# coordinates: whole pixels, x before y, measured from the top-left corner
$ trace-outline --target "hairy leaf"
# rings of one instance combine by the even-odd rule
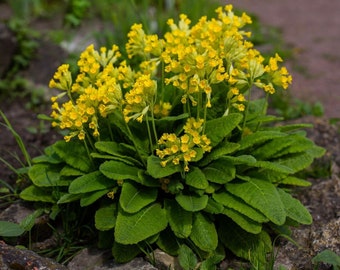
[[[117,209],[117,205],[115,204],[111,204],[102,207],[97,210],[95,214],[95,226],[98,230],[103,231],[109,230],[113,228],[114,228],[116,221]]]
[[[290,174],[295,172],[289,167],[276,162],[264,161],[257,161],[256,163],[252,165],[252,166],[261,168],[269,170],[280,173]]]
[[[213,194],[213,199],[219,203],[229,208],[231,208],[235,210],[253,220],[260,223],[267,222],[268,218],[260,212],[252,207],[243,200],[238,197],[234,196],[228,192],[224,190],[220,191],[220,192]]]
[[[137,212],[149,204],[155,201],[157,196],[157,189],[144,187],[136,183],[128,182],[130,181],[125,181],[122,186],[122,189],[119,201],[122,208],[125,212],[130,213],[135,213]]]
[[[191,167],[189,172],[186,174],[185,181],[186,184],[195,188],[200,189],[205,189],[207,188],[209,184],[206,178],[204,173],[197,167],[193,167],[195,166]]]
[[[252,207],[258,210],[266,216],[269,220],[278,225],[284,224],[286,217],[286,213],[283,205],[277,190],[275,186],[271,183],[262,180],[252,179],[248,182],[237,184],[226,184],[226,190],[235,196],[240,198]]]
[[[306,208],[302,205],[300,201],[292,197],[292,196],[281,189],[278,189],[279,194],[285,208],[288,217],[302,224],[305,224],[310,225],[312,222],[312,217],[311,215]]]
[[[306,187],[311,186],[311,182],[310,182],[306,180],[302,179],[292,176],[288,176],[280,181],[280,184],[286,185],[290,185],[297,186]]]
[[[182,238],[186,238],[190,235],[192,227],[192,212],[187,211],[182,208],[176,201],[170,200],[166,200],[165,203],[165,207],[167,214],[167,218],[169,222],[169,224],[173,232],[177,237]]]
[[[111,190],[109,189],[103,189],[105,190],[101,190],[88,193],[84,194],[83,195],[80,200],[80,206],[83,207],[87,206],[93,203],[105,195]]]
[[[198,212],[194,214],[194,215],[192,231],[190,235],[190,238],[195,244],[197,246],[202,250],[210,252],[214,251],[217,247],[218,243],[218,238],[216,229],[213,221],[209,220],[205,215],[200,212]]]
[[[211,182],[220,184],[224,184],[234,179],[235,177],[236,169],[233,163],[232,163],[228,160],[224,158],[219,158],[221,159],[216,160],[203,169],[203,172],[208,180]]]
[[[272,248],[271,240],[268,234],[264,231],[262,231],[258,234],[254,234],[247,232],[239,227],[232,220],[225,218],[221,220],[219,228],[219,235],[221,240],[225,246],[238,256],[247,260],[250,260],[254,258],[257,258],[261,264],[266,264],[266,254],[270,252]],[[253,258],[250,258],[251,255]]]
[[[69,142],[65,142],[64,140],[60,140],[53,145],[53,147],[57,154],[69,165],[84,172],[88,172],[91,171],[93,165],[89,157],[86,149],[84,145],[81,141],[73,140]]]
[[[70,184],[69,188],[69,192],[72,194],[86,193],[101,190],[108,189],[116,185],[115,181],[112,181],[114,180],[108,178],[99,171],[95,171],[84,175],[77,178]]]
[[[182,270],[190,270],[195,269],[198,261],[197,262],[197,258],[195,254],[188,246],[183,244],[184,245],[181,245],[179,249],[179,253],[178,258],[180,266],[184,269]]]
[[[233,113],[226,116],[211,120],[207,121],[206,124],[205,129],[205,133],[208,134],[208,137],[211,141],[211,146],[215,146],[218,144],[225,138],[235,129],[242,119],[242,115],[237,113]]]
[[[223,209],[223,214],[224,214],[233,220],[239,226],[246,231],[250,233],[256,234],[260,233],[262,229],[262,225],[259,223],[248,217],[233,209],[225,207],[224,211]]]
[[[258,144],[261,144],[269,140],[279,137],[286,136],[284,133],[276,131],[257,131],[257,132],[250,134],[242,138],[243,139],[239,142],[240,144],[240,148],[238,149],[239,151],[244,150],[248,148],[252,147]]]
[[[179,250],[179,243],[178,239],[171,229],[168,226],[166,229],[161,232],[160,233],[156,243],[159,248],[163,251],[173,256],[178,256]]]
[[[24,200],[31,201],[43,202],[54,203],[56,202],[56,199],[52,196],[51,191],[51,189],[43,188],[32,185],[24,189],[20,194],[20,198]]]
[[[114,160],[110,160],[112,161],[107,161],[101,164],[99,168],[100,172],[101,172],[107,177],[111,179],[118,180],[124,180],[128,179],[133,180],[139,182],[139,179],[138,174],[140,170],[139,168],[131,165],[129,165],[123,162]]]
[[[131,245],[124,245],[119,243],[115,241],[112,248],[112,254],[114,258],[117,263],[126,263],[130,261],[138,255],[141,251],[139,245],[135,244]]]
[[[205,156],[203,160],[199,162],[200,167],[201,166],[205,166],[211,162],[219,158],[228,154],[232,153],[238,149],[240,145],[239,144],[226,141],[224,142],[223,142],[219,145],[213,148],[213,150]]]
[[[142,166],[142,165],[138,160],[131,157],[132,156],[122,154],[121,151],[121,145],[115,142],[111,141],[99,141],[101,142],[96,142],[95,145],[96,149],[97,149],[102,152],[105,153],[112,155],[112,159],[113,159],[124,162],[125,163],[129,165],[133,165]]]
[[[177,195],[176,196],[175,198],[178,203],[184,210],[193,212],[202,210],[203,209],[207,206],[208,198],[208,196],[206,195],[201,196],[194,194],[187,194],[185,195],[181,193]]]
[[[120,208],[119,207],[115,230],[115,239],[118,243],[126,245],[135,244],[141,241],[146,239],[151,236],[156,234],[165,229],[167,225],[166,211],[162,209],[160,204],[154,204],[144,208],[137,213],[131,214],[127,213]]]
[[[161,166],[161,159],[158,157],[152,155],[148,157],[147,162],[147,172],[153,177],[157,179],[165,177],[181,171],[182,169],[180,165],[175,165],[171,162],[170,162],[164,167]]]
[[[30,178],[35,185],[39,187],[55,187],[60,186],[60,167],[58,166],[54,166],[50,164],[39,163],[34,165],[29,169],[28,174]]]

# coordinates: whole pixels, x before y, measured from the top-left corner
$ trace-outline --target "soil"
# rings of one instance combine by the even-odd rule
[[[303,249],[298,249],[288,242],[282,241],[278,256],[278,263],[294,265],[290,269],[312,269],[310,263],[311,258],[321,251],[328,248],[340,255],[340,179],[340,140],[339,125],[330,124],[329,120],[333,118],[340,118],[340,91],[338,83],[340,76],[340,54],[338,49],[340,45],[340,17],[337,13],[340,9],[340,1],[334,0],[325,1],[313,0],[257,0],[255,5],[252,0],[229,0],[234,6],[259,17],[261,22],[281,29],[284,40],[293,48],[294,56],[288,63],[289,68],[294,80],[291,90],[293,95],[307,102],[319,101],[324,105],[325,113],[323,118],[308,117],[297,119],[297,122],[313,123],[314,127],[308,131],[308,136],[314,140],[317,144],[327,149],[327,154],[314,165],[329,168],[329,174],[325,176],[315,175],[309,179],[313,183],[312,187],[301,191],[297,190],[297,196],[310,210],[314,219],[314,225],[293,230],[293,235]],[[1,98],[0,107],[16,131],[21,137],[29,153],[33,157],[39,155],[45,146],[49,145],[61,137],[55,131],[51,130],[48,124],[44,124],[43,132],[31,132],[41,128],[41,121],[36,118],[39,113],[49,113],[49,109],[42,104],[34,109],[28,109],[29,99],[17,98]],[[55,70],[67,56],[67,52],[43,39],[36,58],[22,75],[31,81],[33,85],[44,88],[46,97],[44,101],[48,101],[49,91],[46,87]],[[4,127],[0,125],[0,157],[8,162],[16,168],[20,169],[21,165],[17,158],[24,160],[19,148],[10,132]],[[17,180],[15,174],[0,161],[0,179],[12,184]],[[8,17],[10,12],[4,4],[0,4],[0,22]],[[47,27],[39,21],[39,27]],[[319,269],[328,269],[329,265]]]

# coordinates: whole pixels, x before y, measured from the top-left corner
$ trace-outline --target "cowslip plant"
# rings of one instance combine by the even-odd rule
[[[211,19],[204,16],[193,26],[186,15],[181,15],[177,23],[172,19],[168,20],[169,30],[163,37],[145,33],[141,24],[134,24],[128,34],[125,58],[117,45],[97,51],[92,44],[80,55],[77,74],[71,74],[68,65],[60,66],[50,83],[50,87],[60,89],[61,93],[52,99],[52,125],[63,130],[65,138],[46,148],[43,155],[35,158],[29,172],[32,184],[20,193],[22,199],[51,204],[51,216],[55,218],[65,205],[78,202],[82,210],[92,211],[100,247],[111,247],[114,258],[120,262],[129,261],[143,251],[148,252],[157,247],[172,255],[178,255],[184,269],[192,269],[199,262],[201,269],[210,269],[224,258],[226,249],[243,258],[258,257],[259,264],[265,264],[266,254],[271,252],[271,233],[284,234],[290,225],[311,224],[312,218],[308,211],[290,192],[294,186],[308,186],[309,182],[294,175],[309,165],[325,151],[313,143],[302,129],[309,125],[282,125],[279,118],[266,114],[267,98],[252,99],[251,92],[264,90],[266,96],[288,87],[292,79],[286,68],[281,65],[282,60],[278,54],[265,60],[247,38],[251,35],[242,28],[252,21],[246,14],[235,15],[230,5],[216,9],[216,17]]]

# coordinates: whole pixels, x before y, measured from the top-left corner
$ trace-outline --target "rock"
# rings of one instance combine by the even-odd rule
[[[0,220],[2,220],[17,223],[19,224],[21,221],[29,215],[33,213],[33,211],[32,209],[25,206],[21,203],[14,203],[0,213]]]
[[[14,269],[21,270],[67,270],[66,267],[48,258],[44,258],[29,250],[22,250],[8,245],[4,242],[0,240],[0,270],[12,270]]]
[[[107,250],[105,251],[94,249],[84,248],[80,253],[75,256],[67,266],[68,270],[132,270],[136,269],[141,270],[156,270],[159,268],[156,268],[146,261],[143,258],[139,257],[127,263],[121,264],[115,263],[111,256],[111,252]]]
[[[177,258],[170,255],[164,252],[159,249],[156,249],[151,256],[155,257],[154,258],[156,267],[161,270],[174,270],[181,269]]]

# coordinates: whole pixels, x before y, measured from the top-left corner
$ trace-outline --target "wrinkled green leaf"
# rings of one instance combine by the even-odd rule
[[[242,138],[243,139],[239,142],[240,144],[240,148],[238,149],[239,151],[244,150],[246,149],[273,139],[276,138],[284,136],[288,136],[286,134],[281,132],[275,131],[258,131],[254,133],[252,133],[250,134]]]
[[[166,211],[161,208],[160,204],[154,204],[144,208],[138,212],[133,214],[126,213],[121,209],[119,209],[116,223],[115,232],[115,240],[119,243],[126,245],[135,244],[149,237],[158,233],[166,228],[167,224]]]
[[[209,184],[203,172],[197,167],[191,167],[189,172],[186,174],[185,179],[186,184],[195,188],[200,189],[205,189],[207,188]]]
[[[219,158],[228,154],[232,153],[238,149],[240,145],[239,144],[226,141],[224,142],[223,142],[219,145],[213,148],[213,150],[205,156],[205,158],[201,161],[199,162],[200,166],[205,166],[211,162]]]
[[[209,220],[205,215],[199,212],[198,212],[194,214],[194,216],[192,230],[191,235],[190,233],[190,238],[195,244],[197,246],[202,250],[209,252],[210,252],[214,251],[217,247],[218,243],[218,238],[216,229],[213,221]]]
[[[211,182],[221,184],[225,184],[235,178],[236,169],[233,163],[232,163],[228,160],[223,158],[219,158],[221,159],[216,160],[209,164],[210,165],[206,167],[202,170],[206,178]]]
[[[111,204],[102,207],[97,210],[95,214],[95,226],[97,230],[104,231],[109,230],[113,228],[114,228],[116,221],[117,209],[117,205],[115,204]]]
[[[205,132],[210,140],[211,140],[211,146],[215,146],[218,144],[225,138],[235,129],[242,119],[242,114],[234,113],[226,116],[211,120],[207,121],[206,124],[205,128]]]
[[[96,191],[107,189],[108,189],[116,185],[115,181],[111,179],[109,179],[99,171],[95,171],[84,175],[77,178],[70,184],[69,188],[69,192],[72,194],[86,193]]]
[[[234,196],[228,192],[224,190],[220,191],[220,192],[213,194],[213,199],[219,203],[229,208],[231,208],[235,210],[253,220],[260,223],[269,221],[267,220],[269,219],[260,212],[252,207],[243,200],[242,200],[238,197]]]
[[[294,198],[289,194],[281,189],[278,189],[278,192],[285,208],[288,217],[302,224],[306,224],[309,225],[312,223],[312,217],[311,215],[306,208],[302,205],[300,201]]]
[[[312,259],[312,263],[314,264],[322,262],[325,263],[332,265],[334,270],[340,270],[340,256],[334,252],[330,250],[326,249],[318,254]]]
[[[60,140],[53,145],[53,147],[57,154],[69,165],[84,172],[88,172],[91,171],[93,165],[92,164],[91,160],[88,155],[88,153],[84,145],[85,144],[80,141],[76,140],[73,140],[69,142],[65,142],[64,140]]]
[[[136,244],[132,245],[125,245],[115,242],[114,243],[112,249],[112,254],[114,258],[117,263],[126,263],[130,261],[138,255],[141,251],[139,245]]]
[[[133,180],[139,182],[138,172],[141,170],[137,167],[130,165],[126,164],[126,163],[114,160],[110,161],[107,161],[101,164],[99,168],[100,171],[107,177],[111,179],[118,180],[124,180],[128,179]]]
[[[221,240],[225,246],[238,256],[247,260],[252,260],[250,259],[256,258],[262,266],[267,263],[266,258],[267,253],[271,252],[272,246],[271,240],[269,236],[265,231],[261,231],[259,234],[255,234],[249,233],[242,229],[229,219],[225,218],[220,221],[219,231],[219,235]]]
[[[202,210],[203,209],[207,206],[208,198],[208,196],[206,195],[201,196],[194,194],[183,194],[181,193],[177,195],[176,196],[175,198],[178,203],[184,210],[193,212]]]
[[[30,168],[28,174],[33,183],[37,186],[42,187],[55,187],[59,186],[60,176],[60,168],[61,167],[50,164],[38,163],[40,164],[36,164]]]
[[[164,167],[161,166],[161,159],[158,157],[152,155],[148,157],[147,162],[147,172],[153,177],[157,179],[165,177],[181,171],[182,169],[180,165],[175,165],[171,162],[170,162]]]
[[[240,198],[252,207],[258,210],[266,216],[269,220],[278,225],[284,224],[286,217],[286,212],[283,205],[278,192],[276,188],[272,183],[261,180],[252,179],[248,182],[237,184],[226,184],[226,190],[235,196]]]
[[[144,187],[136,183],[128,182],[130,181],[125,181],[122,186],[122,189],[119,201],[122,208],[125,212],[130,213],[136,213],[149,204],[155,201],[158,193],[156,188],[150,188]]]
[[[32,185],[24,189],[20,194],[20,198],[24,200],[31,201],[43,202],[54,203],[56,202],[55,198],[52,196],[51,191],[50,189],[42,188]]]
[[[83,207],[87,206],[91,204],[92,204],[105,195],[111,190],[109,189],[103,189],[105,190],[100,190],[84,194],[83,195],[80,200],[80,206]]]
[[[179,249],[179,253],[178,257],[179,263],[184,270],[194,270],[198,262],[195,253],[187,246],[183,244],[184,245],[181,245]]]
[[[230,218],[244,230],[250,233],[256,234],[260,233],[262,229],[262,225],[261,224],[233,209],[225,207],[224,211],[223,209],[223,214],[224,214]]]
[[[192,212],[187,211],[182,208],[176,201],[170,200],[165,200],[165,208],[167,212],[167,218],[169,222],[169,224],[173,232],[177,237],[182,238],[186,238],[190,235],[192,227]]]

